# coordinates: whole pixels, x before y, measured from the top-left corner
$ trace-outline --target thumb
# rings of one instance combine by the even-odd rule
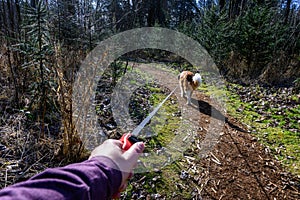
[[[125,157],[127,161],[134,164],[135,163],[136,163],[141,153],[144,151],[145,145],[143,142],[138,142],[134,144],[125,152],[124,152],[123,156]]]

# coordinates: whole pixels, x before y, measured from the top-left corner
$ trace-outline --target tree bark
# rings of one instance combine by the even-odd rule
[[[287,0],[287,3],[285,13],[285,24],[287,24],[289,20],[289,16],[290,12],[291,2],[293,0]]]
[[[219,2],[220,12],[223,11],[223,10],[225,6],[225,0],[220,0]]]

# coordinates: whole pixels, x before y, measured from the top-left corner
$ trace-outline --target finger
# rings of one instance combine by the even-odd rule
[[[107,140],[105,140],[111,142],[112,144],[121,148],[122,144],[123,143],[119,140],[111,139]]]
[[[115,150],[115,149],[119,150],[120,153],[122,153],[122,147],[121,149],[122,143],[122,142],[118,140],[110,139],[107,140],[105,140],[102,144],[98,146],[92,151],[90,156],[89,159],[90,159],[96,156],[103,155],[108,155],[106,154],[112,155],[112,152],[109,152]]]
[[[118,190],[118,192],[113,195],[112,198],[113,199],[119,199],[121,195],[121,192],[125,191],[128,185],[127,181],[126,183],[121,186]]]
[[[109,145],[114,145],[115,147],[121,151],[122,151],[122,147],[123,143],[119,140],[111,139],[107,139],[109,140],[105,140],[107,141],[111,144]]]
[[[124,156],[128,162],[134,164],[131,166],[135,166],[134,165],[137,161],[140,155],[143,151],[145,147],[144,143],[142,142],[138,142],[134,144],[123,154]]]
[[[127,179],[129,180],[130,179],[133,177],[133,172],[134,171],[130,172]]]
[[[119,192],[118,192],[112,196],[112,199],[119,199],[121,197],[121,193]]]
[[[119,192],[121,192],[125,191],[128,185],[127,181],[126,183],[122,185],[119,189]]]

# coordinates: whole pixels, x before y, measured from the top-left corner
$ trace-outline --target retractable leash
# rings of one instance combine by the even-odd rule
[[[174,93],[178,86],[160,103],[140,124],[131,132],[133,133],[125,133],[120,139],[121,142],[123,143],[122,148],[122,149],[126,151],[135,143],[141,141],[137,136],[145,126],[157,112],[160,108],[170,96]]]
[[[120,139],[121,143],[122,141],[122,149],[126,151],[135,143],[138,142],[142,141],[135,136],[129,133],[124,133],[126,134],[123,134],[121,138]]]

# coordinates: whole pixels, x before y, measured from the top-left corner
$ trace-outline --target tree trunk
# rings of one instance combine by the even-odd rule
[[[285,24],[287,24],[289,20],[289,16],[290,12],[291,2],[293,0],[287,0],[287,3],[285,13]]]
[[[37,2],[37,0],[30,0],[30,6],[34,8],[36,8]]]
[[[225,0],[220,0],[219,2],[220,12],[223,11],[223,10],[225,6]]]
[[[148,19],[147,17],[148,26],[154,26],[157,21],[159,23],[157,24],[164,26],[166,25],[166,21],[165,12],[167,3],[166,0],[155,0],[151,1],[148,13]]]

